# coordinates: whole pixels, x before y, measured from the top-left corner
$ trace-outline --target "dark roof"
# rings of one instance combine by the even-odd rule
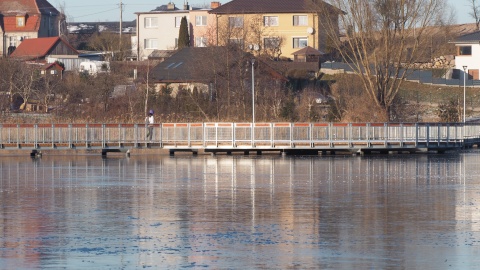
[[[290,71],[295,70],[304,70],[310,72],[316,72],[320,69],[319,64],[318,62],[303,62],[281,61],[268,61],[268,64],[283,75],[287,75]]]
[[[225,63],[225,54],[233,53],[226,47],[187,47],[180,50],[153,68],[151,77],[153,81],[169,83],[177,82],[192,82],[207,83],[212,82],[215,75],[214,69],[215,65],[219,69],[216,73],[220,73],[224,72],[222,65]],[[281,73],[271,68],[272,67],[264,64],[264,70],[274,78],[285,81],[288,80]],[[251,58],[251,54],[242,52],[243,57]],[[232,61],[232,65],[235,65],[235,61]],[[239,61],[243,63],[240,59]]]
[[[312,0],[233,0],[223,5],[210,11],[209,13],[218,14],[242,14],[251,13],[255,14],[262,13],[294,13],[298,12],[307,13],[313,13]],[[325,5],[329,8],[332,8],[332,11],[336,11],[340,13],[340,10],[323,1],[320,1],[320,4]]]
[[[148,57],[149,59],[156,58],[156,59],[161,58],[167,58],[173,55],[173,54],[177,52],[178,51],[172,50],[154,50]]]
[[[318,55],[322,55],[326,54],[321,51],[315,49],[309,46],[307,46],[291,54],[294,55],[315,55],[320,56]]]
[[[165,82],[203,82],[205,83],[210,81],[211,73],[205,69],[205,66],[209,66],[210,61],[214,60],[223,53],[214,53],[215,48],[222,48],[220,47],[187,47],[178,51],[152,69],[152,78],[154,81]],[[203,68],[196,68],[199,64],[203,65]]]
[[[457,38],[452,42],[450,43],[478,43],[480,40],[480,31],[475,32],[471,33],[464,35],[463,35]]]

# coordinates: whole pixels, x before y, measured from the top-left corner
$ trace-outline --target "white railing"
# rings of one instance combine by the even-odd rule
[[[146,129],[144,124],[0,124],[0,149],[23,146],[56,148],[61,147],[121,147],[130,146],[134,147],[146,143],[152,143],[159,147],[168,148],[182,147],[213,148],[257,148],[304,147],[308,148],[329,147],[343,145],[347,147],[385,145],[392,144],[401,147],[408,145],[419,146],[452,145],[456,146],[463,145],[467,142],[477,141],[480,137],[480,124],[446,123],[255,123],[252,130],[252,123],[163,123],[154,125],[154,136],[151,142],[146,140]]]

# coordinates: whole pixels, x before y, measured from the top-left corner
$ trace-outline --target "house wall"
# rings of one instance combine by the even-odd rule
[[[457,48],[461,46],[466,46],[470,45],[472,49],[471,54],[471,55],[457,55],[455,58],[455,68],[459,70],[460,75],[460,79],[463,80],[464,76],[464,73],[463,66],[467,66],[467,73],[470,73],[470,77],[465,78],[468,79],[473,79],[478,80],[478,72],[480,69],[480,63],[478,60],[480,57],[480,44],[476,43],[471,43],[473,44],[456,44]],[[477,74],[477,78],[474,77],[475,74]]]
[[[38,33],[38,37],[49,37],[58,36],[58,30],[59,32],[58,25],[57,16],[51,15],[42,14],[41,17],[40,27]]]
[[[32,32],[9,32],[3,33],[2,38],[2,43],[0,46],[1,54],[2,56],[6,56],[8,49],[8,47],[12,45],[13,46],[18,47],[23,40],[25,39],[38,38],[38,33],[34,31]]]
[[[245,48],[248,49],[249,45],[258,44],[261,50],[265,50],[264,38],[281,38],[281,57],[285,57],[293,59],[292,53],[297,51],[304,47],[309,46],[318,50],[324,51],[326,43],[326,36],[324,31],[319,31],[321,24],[318,19],[318,15],[314,13],[267,13],[263,14],[241,14],[217,15],[218,25],[218,41],[220,45],[226,44],[226,40],[230,38],[243,38]],[[229,17],[238,17],[244,17],[244,24],[243,29],[237,29],[229,27]],[[272,26],[264,26],[265,16],[269,16],[278,18],[278,25]],[[306,16],[306,25],[294,25],[294,16]],[[295,46],[295,40],[306,40],[306,43],[299,47]],[[250,25],[254,25],[253,29]]]
[[[203,44],[197,44],[198,39],[202,39],[205,40],[207,45],[214,45],[216,38],[216,17],[214,14],[210,14],[207,12],[211,9],[203,9],[201,10],[191,10],[189,14],[189,22],[190,41],[192,46],[197,47],[203,47]],[[197,16],[206,16],[206,23],[203,25],[197,25],[196,20]]]
[[[186,16],[189,24],[189,12],[184,10],[176,11],[157,12],[139,13],[137,15],[137,39],[139,60],[144,60],[155,50],[171,50],[176,48],[176,41],[178,38],[180,28],[175,26],[176,17],[180,17]],[[145,27],[145,18],[157,18],[157,26],[153,27]],[[152,47],[145,47],[145,39],[156,39],[156,46]]]

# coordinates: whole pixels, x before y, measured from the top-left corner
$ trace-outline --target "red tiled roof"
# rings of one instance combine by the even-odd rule
[[[58,70],[64,70],[64,68],[55,62],[53,63],[48,63],[43,66],[43,69],[46,70],[51,69],[49,68],[54,68]]]
[[[210,11],[209,13],[218,14],[242,14],[251,13],[255,14],[262,13],[297,13],[295,12],[309,13],[313,12],[312,4],[312,0],[233,0],[216,8]],[[329,4],[322,1],[319,2],[323,5],[327,5],[327,7],[332,8],[338,12],[340,11]]]
[[[14,15],[37,14],[49,14],[51,11],[54,15],[60,13],[46,0],[0,0],[0,14],[4,15],[4,16],[8,15],[10,16]]]
[[[21,27],[17,27],[16,16],[6,17],[3,18],[4,30],[6,32],[27,32],[38,31],[40,26],[40,19],[39,15],[35,14],[35,15],[26,16],[25,25]]]
[[[0,14],[3,15],[3,26],[5,32],[17,32],[38,31],[40,26],[41,14],[48,15],[58,15],[59,13],[48,1],[44,0],[0,0]],[[16,16],[25,16],[25,25],[21,27],[17,27]]]
[[[72,46],[58,37],[48,37],[44,38],[39,38],[27,39],[23,40],[20,44],[10,56],[10,57],[26,59],[35,59],[44,58],[47,54],[57,43],[62,42],[72,49],[74,51],[78,53]]]

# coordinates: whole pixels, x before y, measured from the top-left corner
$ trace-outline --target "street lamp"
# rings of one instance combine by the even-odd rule
[[[254,144],[254,135],[255,117],[255,84],[254,79],[255,81],[254,74],[254,67],[255,59],[253,58],[251,59],[252,71],[252,93],[252,127],[251,131],[252,141],[252,147]]]
[[[464,73],[463,75],[464,79],[464,88],[463,105],[463,123],[467,122],[466,121],[466,80],[467,72],[466,74],[467,68],[467,67],[465,64],[463,67]]]
[[[254,74],[254,67],[255,59],[251,59],[252,69],[252,102],[252,123],[255,123],[255,92],[254,79],[255,81]]]

